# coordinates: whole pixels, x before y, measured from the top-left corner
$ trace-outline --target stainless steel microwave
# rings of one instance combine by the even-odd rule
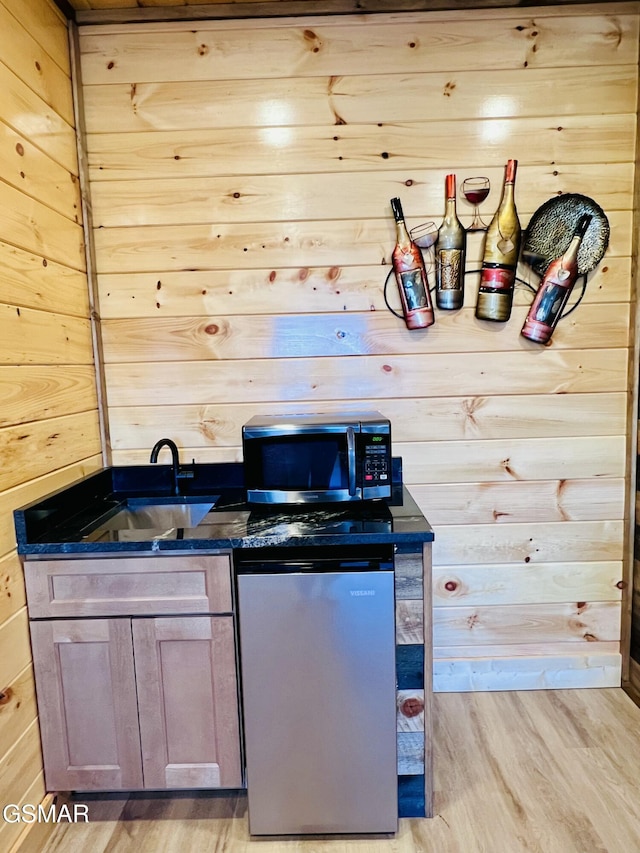
[[[387,498],[391,497],[391,422],[376,411],[342,414],[308,414],[273,416],[256,416],[244,425],[242,430],[246,495],[248,502],[259,504],[295,504],[352,501]]]

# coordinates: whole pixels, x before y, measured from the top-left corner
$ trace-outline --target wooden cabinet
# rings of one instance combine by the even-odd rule
[[[133,653],[130,619],[106,619],[48,620],[31,623],[31,635],[47,790],[111,790],[143,787]]]
[[[230,559],[225,554],[114,559],[28,561],[25,565],[26,587],[34,593],[31,632],[46,780],[48,790],[97,790],[238,787],[242,786],[234,622],[231,606]],[[101,618],[82,618],[119,610],[122,614]],[[45,618],[61,611],[76,618]],[[154,615],[153,610],[168,613],[174,608],[180,615]],[[201,613],[204,608],[218,613]]]
[[[189,788],[240,787],[242,783],[240,768],[239,724],[233,619],[226,616],[211,617],[177,617],[132,620],[144,787],[159,788]]]

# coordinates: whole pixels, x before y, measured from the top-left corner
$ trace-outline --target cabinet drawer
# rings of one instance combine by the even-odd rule
[[[197,555],[94,558],[24,561],[29,618],[86,616],[144,615],[202,613],[229,613],[232,609],[230,556],[223,555]]]

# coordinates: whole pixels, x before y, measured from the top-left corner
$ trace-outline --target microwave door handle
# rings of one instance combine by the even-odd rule
[[[347,462],[348,486],[349,496],[356,496],[356,463],[355,440],[355,432],[353,427],[349,426],[346,431],[347,439]]]

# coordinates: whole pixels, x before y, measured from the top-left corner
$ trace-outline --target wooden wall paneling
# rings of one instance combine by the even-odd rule
[[[32,825],[16,824],[14,832],[18,832],[15,842],[9,849],[9,853],[42,853],[50,837],[52,830],[52,825],[43,821]],[[41,773],[24,797],[22,802],[31,804],[40,802],[47,814],[53,802],[58,803],[57,795],[45,793],[43,797],[44,783],[44,774]]]
[[[190,178],[97,182],[92,193],[94,226],[99,227],[177,225],[203,222],[250,223],[267,221],[288,223],[301,220],[330,220],[335,218],[337,197],[341,197],[340,214],[342,219],[369,219],[387,213],[386,206],[390,197],[399,193],[412,198],[418,192],[423,210],[434,212],[441,206],[445,170],[427,171],[420,169],[389,171],[380,170],[345,174],[306,174],[211,178]],[[605,210],[618,207],[633,178],[633,165],[628,163],[601,164],[595,174],[586,173],[582,164],[554,168],[547,165],[540,167],[522,165],[519,170],[518,208],[523,211],[534,211],[539,204],[551,196],[570,191],[591,195]],[[500,188],[504,168],[485,169],[494,186]]]
[[[3,761],[0,767],[0,790],[5,791],[14,795],[8,802],[20,804],[27,802],[31,804],[38,804],[44,798],[45,790],[43,775],[41,769],[41,752],[39,728],[36,719],[31,724],[10,751],[3,757]],[[5,849],[9,849],[12,843],[22,831],[23,825],[18,823],[14,824],[4,822],[0,826],[0,845]],[[25,779],[30,781],[26,792],[32,799],[23,799],[15,794],[25,786]]]
[[[43,201],[55,210],[71,219],[78,217],[79,204],[79,190],[76,176],[71,174],[62,166],[54,161],[24,137],[0,121],[0,178],[31,197]]]
[[[534,642],[542,636],[548,641],[563,641],[579,643],[595,641],[617,641],[620,634],[620,602],[584,602],[573,603],[493,606],[434,608],[433,615],[434,645],[465,645],[475,642],[493,644],[503,644]]]
[[[185,458],[197,457],[198,462],[240,461],[242,457],[242,446],[238,444],[233,446],[224,445],[219,447],[206,446],[192,447],[186,445],[181,448],[181,455]],[[114,450],[114,458],[119,460],[118,464],[138,464],[147,463],[152,443],[142,448],[133,447],[129,449]],[[412,477],[406,477],[405,482],[411,486],[411,490],[417,493],[424,488],[429,488],[429,484],[411,483]],[[499,476],[495,470],[492,472],[486,471],[486,477]],[[131,444],[133,440],[130,435],[125,444]],[[490,478],[483,482],[489,485],[493,482]],[[495,521],[499,524],[500,510]],[[557,512],[557,510],[549,510],[549,514]],[[160,433],[156,427],[156,436]],[[463,474],[459,474],[462,483]],[[558,480],[561,489],[563,484]],[[135,427],[135,423],[130,426]],[[547,477],[551,476],[550,472]]]
[[[559,479],[623,478],[625,471],[625,451],[624,438],[620,436],[591,437],[574,437],[540,438],[483,441],[479,439],[452,442],[442,441],[401,444],[396,447],[404,461],[406,483],[489,483],[500,480],[506,483],[555,479]],[[561,504],[564,500],[563,483],[559,482],[555,499]],[[589,488],[586,481],[583,488]]]
[[[24,578],[19,556],[14,552],[0,559],[0,624],[16,613],[26,605]]]
[[[54,210],[41,201],[33,199],[7,184],[0,183],[0,226],[3,235],[11,235],[11,243],[26,251],[35,253],[78,270],[83,270],[85,266],[82,231],[79,211],[77,222],[70,222],[68,218]]]
[[[114,133],[108,131],[89,135],[91,183],[114,180],[222,177],[242,174],[250,157],[259,175],[274,175],[369,171],[384,168],[447,169],[452,161],[473,168],[481,149],[483,166],[503,167],[504,154],[502,147],[517,151],[527,150],[527,166],[546,166],[550,163],[611,163],[623,160],[633,142],[635,131],[635,115],[563,115],[561,125],[552,123],[547,117],[496,119],[484,118],[469,124],[456,121],[345,125],[335,128],[318,125],[282,129],[246,128],[240,138],[234,128],[213,128],[177,131],[156,131],[150,140],[148,132]],[[486,145],[487,140],[498,139],[502,145]]]
[[[488,645],[474,642],[469,645],[435,646],[435,659],[447,659],[462,660],[470,658],[502,658],[531,657],[535,656],[549,660],[553,657],[562,657],[567,653],[568,647],[565,640],[557,642],[543,642]],[[619,640],[609,641],[602,641],[590,640],[588,650],[589,655],[617,655],[619,667],[620,645]]]
[[[422,554],[400,552],[396,551],[394,562],[395,595],[397,600],[404,599],[416,599],[423,600],[424,591],[423,566]]]
[[[107,320],[102,323],[105,362],[135,362],[216,359],[248,359],[326,356],[358,356],[367,354],[507,351],[520,349],[537,353],[541,347],[520,337],[519,333],[528,312],[528,306],[517,306],[503,335],[488,336],[471,308],[444,314],[427,335],[413,336],[388,312],[325,314],[306,317],[302,322],[299,316],[255,315],[219,317],[170,318]],[[629,327],[629,306],[625,303],[604,305],[585,305],[578,316],[560,323],[553,337],[553,348],[579,350],[586,335],[592,348],[626,347]]]
[[[70,414],[96,409],[95,371],[92,365],[61,365],[55,362],[50,365],[18,365],[0,366],[0,428],[39,419],[48,419]]]
[[[97,230],[94,234],[96,252],[100,259],[99,273],[182,271],[186,268],[204,270],[212,267],[220,269],[294,267],[300,269],[322,266],[327,268],[371,264],[385,265],[389,262],[394,240],[392,223],[388,222],[388,198],[386,194],[380,201],[379,220],[328,220],[320,223],[304,220],[289,223],[269,222],[229,224],[225,222],[149,226],[141,229],[124,226]],[[631,256],[632,220],[630,210],[607,212],[611,228],[608,256]],[[429,214],[421,211],[410,203],[406,212],[414,222],[429,218]],[[534,213],[534,209],[522,212],[524,222]],[[384,280],[381,274],[380,287]]]
[[[240,306],[249,303],[252,314],[281,314],[365,311],[387,311],[383,297],[382,286],[391,267],[378,263],[369,265],[242,269],[230,270],[192,270],[98,275],[99,299],[102,320],[141,317],[195,317],[203,315],[237,315]],[[589,276],[582,305],[628,302],[630,295],[631,257],[610,257],[608,253],[605,261]],[[475,307],[478,277],[468,274],[465,286],[465,307]],[[514,305],[530,305],[532,292],[518,285],[514,294]],[[480,262],[479,245],[475,257],[468,259],[468,270],[478,269]],[[528,277],[533,285],[537,281],[535,274],[520,265],[519,274]],[[393,301],[393,282],[388,297]],[[395,328],[400,332],[403,326],[395,322]],[[577,294],[569,300],[572,305],[577,298]]]
[[[21,566],[16,552],[12,510],[99,467],[100,444],[85,265],[66,21],[48,0],[0,0],[0,27],[4,36],[0,45],[0,229],[0,442],[0,562],[2,570],[0,588],[0,798],[3,803],[39,803],[45,794],[31,666],[31,655]],[[8,850],[22,838],[25,825],[5,823],[0,828],[0,848]]]
[[[282,361],[263,359],[252,362],[232,361],[108,364],[105,369],[111,406],[134,405],[209,404],[216,401],[235,402],[278,401],[285,381],[288,399],[301,401],[346,400],[377,398],[383,400],[388,396],[443,395],[452,388],[457,394],[480,395],[624,391],[626,384],[626,359],[624,349],[609,350],[545,351],[545,365],[531,371],[532,353],[484,354],[482,361],[471,359],[467,353],[452,353],[443,358],[431,355],[381,356],[347,359],[337,357],[320,359],[301,358]],[[190,378],[188,384],[183,383],[185,374]]]
[[[472,14],[454,15],[443,21],[416,16],[397,22],[388,16],[311,22],[279,26],[247,29],[244,22],[222,28],[217,22],[201,23],[196,31],[179,23],[108,29],[87,32],[83,41],[83,76],[86,84],[173,81],[254,79],[255,73],[254,57],[259,54],[263,79],[347,76],[371,72],[371,46],[375,45],[377,67],[403,74],[422,70],[428,62],[430,72],[450,71],[453,51],[457,71],[549,67],[573,67],[584,63],[585,51],[593,65],[621,65],[634,61],[639,25],[634,14],[610,16],[591,15],[539,18],[533,22],[527,13],[525,26],[480,27]],[[155,61],[160,54],[166,58],[162,66]]]
[[[6,754],[18,740],[24,729],[23,715],[27,715],[33,719],[36,715],[36,699],[32,668],[30,664],[16,676],[10,683],[2,685],[0,703],[0,720],[2,724],[0,731],[0,751],[2,755]]]
[[[505,439],[595,435],[621,435],[625,427],[625,393],[620,392],[571,395],[504,395],[496,397],[387,398],[383,401],[372,399],[357,400],[348,404],[333,401],[322,404],[325,411],[342,411],[346,408],[374,409],[378,405],[386,412],[394,415],[393,441],[421,441],[426,436],[449,439]],[[239,446],[242,425],[253,415],[271,413],[274,405],[269,402],[232,404],[227,402],[221,404],[111,407],[109,411],[113,446],[117,449],[126,448],[131,439],[151,448],[157,437],[157,424],[161,421],[181,446],[199,450],[211,446]],[[314,410],[314,403],[280,402],[279,410],[282,414]]]
[[[8,10],[5,4],[0,3],[0,27],[4,35],[3,62],[56,112],[66,122],[73,125],[73,109],[68,71],[60,67],[30,33],[25,25],[27,18],[18,19]]]
[[[624,513],[625,497],[625,478],[598,479],[587,476],[583,479],[567,479],[507,482],[472,482],[420,485],[411,489],[413,495],[433,525],[471,523],[488,523],[601,520],[620,516]]]
[[[578,562],[620,560],[623,556],[622,534],[623,520],[544,523],[520,523],[485,525],[450,525],[438,527],[434,546],[434,566],[477,564],[479,553],[486,564],[559,562],[568,558]]]
[[[576,603],[509,605],[501,607],[484,606],[468,607],[462,606],[441,608],[436,605],[433,609],[433,643],[435,647],[478,644],[500,644],[509,645],[540,642],[543,637],[545,642],[617,642],[620,636],[620,602],[582,601]],[[398,628],[397,643],[422,643],[424,636],[419,611],[423,607],[412,607],[416,602],[400,601],[397,610]]]
[[[0,355],[0,364],[58,364],[91,363],[92,359],[90,323],[88,318],[68,317],[63,315],[6,304],[0,306],[0,335],[4,340],[3,351]]]
[[[474,565],[435,567],[433,571],[433,587],[434,605],[438,607],[451,607],[479,605],[496,605],[550,603],[563,603],[585,593],[589,601],[620,601],[622,568],[620,561],[587,561],[582,563],[515,564],[494,566]]]
[[[411,732],[424,731],[424,710],[416,714],[414,712],[420,705],[424,705],[424,690],[399,690],[397,696],[398,713],[397,716],[397,730],[400,732]],[[403,707],[409,708],[412,716],[408,716],[402,711]]]
[[[43,3],[39,0],[1,0],[2,4],[17,18],[28,22],[28,31],[31,36],[69,77],[70,70],[69,55],[66,22],[62,13],[53,2]]]
[[[305,125],[337,126],[334,135],[338,135],[343,124],[410,121],[415,117],[414,104],[421,103],[420,116],[437,115],[439,120],[483,120],[486,101],[477,94],[478,73],[473,71],[449,73],[435,72],[402,74],[402,97],[398,97],[398,83],[393,74],[371,74],[368,68],[363,74],[335,79],[311,78],[269,80],[269,100],[265,102],[264,82],[254,80],[235,81],[231,91],[227,82],[198,81],[183,85],[170,82],[92,86],[87,107],[87,125],[89,133],[195,129],[213,127],[259,127],[276,128]],[[491,118],[501,118],[546,116],[554,122],[568,111],[610,115],[635,113],[636,65],[563,68],[561,86],[556,86],[558,72],[548,68],[483,72],[482,78],[486,91],[501,92],[500,98],[491,104]],[[263,139],[286,145],[288,135],[271,131]],[[274,107],[286,103],[286,111],[279,114]],[[473,161],[483,163],[478,151]]]
[[[98,415],[96,410],[92,410],[49,420],[35,421],[17,426],[0,429],[0,450],[3,460],[3,467],[0,473],[0,489],[9,489],[34,478],[43,476],[54,469],[70,465],[82,459],[86,459],[98,453],[101,449],[98,431]]]
[[[60,116],[7,67],[0,62],[0,89],[3,93],[2,110],[2,120],[17,132],[35,144],[55,161],[68,169],[71,174],[77,167],[77,157],[75,153],[75,137],[73,127]],[[38,122],[33,121],[33,115],[38,116]]]
[[[0,291],[3,303],[84,317],[88,316],[88,297],[86,285],[86,276],[82,271],[70,268],[64,264],[56,263],[7,243],[0,242]]]
[[[205,462],[240,459],[240,425],[255,412],[375,407],[393,418],[394,452],[403,457],[405,478],[435,527],[434,564],[439,580],[470,590],[471,601],[448,599],[435,603],[444,626],[481,613],[488,637],[444,634],[437,644],[436,689],[499,689],[520,683],[526,686],[604,686],[620,675],[619,643],[623,549],[626,419],[631,293],[640,6],[634,4],[512,9],[247,22],[165,23],[80,29],[89,167],[94,201],[97,270],[114,463],[146,462],[159,424],[178,441],[183,457]],[[494,188],[482,211],[487,220],[498,203],[503,166],[509,156],[520,160],[516,199],[523,226],[543,201],[562,192],[583,192],[602,204],[612,228],[606,257],[590,277],[581,306],[558,325],[550,347],[531,345],[518,334],[532,293],[520,284],[508,325],[479,323],[473,314],[479,275],[468,274],[464,310],[437,314],[433,329],[412,334],[386,311],[382,293],[394,240],[388,198],[401,195],[409,224],[442,218],[444,174],[488,174]],[[424,619],[405,601],[404,638],[423,630]],[[477,270],[482,254],[482,235],[470,235],[467,270]],[[518,272],[534,289],[539,279],[522,263]],[[468,223],[471,209],[461,200],[458,213]],[[177,49],[163,65],[169,42]]]
[[[10,685],[16,677],[31,663],[31,656],[28,623],[26,608],[23,608],[0,625],[0,646],[3,650],[3,654],[0,658],[0,685]]]
[[[239,446],[234,448],[210,448],[202,452],[195,453],[188,447],[179,448],[181,459],[197,458],[198,462],[216,463],[225,462],[242,462],[242,448]],[[112,450],[112,465],[125,465],[148,464],[152,443],[148,447],[125,450]],[[163,429],[156,432],[157,436],[167,431]]]
[[[444,692],[540,690],[619,687],[621,677],[621,657],[619,653],[586,653],[580,654],[553,655],[549,657],[533,654],[528,657],[519,656],[514,658],[501,657],[454,660],[443,659],[434,661],[434,683],[437,692]]]
[[[422,600],[398,600],[396,603],[396,643],[399,645],[422,645],[427,643],[429,638],[425,636],[423,610],[424,612],[424,604]]]

